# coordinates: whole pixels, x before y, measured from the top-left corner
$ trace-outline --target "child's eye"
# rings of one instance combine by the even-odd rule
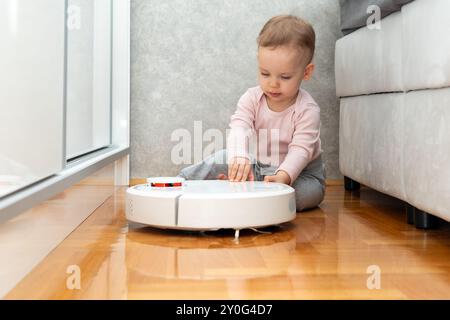
[[[284,80],[288,80],[292,78],[291,77],[280,77]]]
[[[270,76],[268,74],[262,73],[260,74],[265,77]]]

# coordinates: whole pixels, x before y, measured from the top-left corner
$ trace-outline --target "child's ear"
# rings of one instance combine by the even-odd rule
[[[305,68],[303,80],[310,80],[313,74],[315,66],[314,64],[310,63]]]

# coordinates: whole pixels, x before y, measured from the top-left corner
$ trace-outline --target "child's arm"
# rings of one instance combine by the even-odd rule
[[[230,126],[231,130],[227,141],[228,161],[228,177],[230,181],[245,181],[248,179],[253,180],[253,174],[251,167],[250,158],[248,152],[250,136],[254,130],[255,112],[255,98],[250,88],[238,101],[236,112],[231,117]]]
[[[288,152],[284,160],[277,170],[274,176],[269,176],[268,180],[281,181],[285,181],[286,184],[292,184],[303,170],[307,166],[314,156],[320,135],[320,108],[316,105],[310,105],[294,120],[295,128],[292,140],[288,147]]]

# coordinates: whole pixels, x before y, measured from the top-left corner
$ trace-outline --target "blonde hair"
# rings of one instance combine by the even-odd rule
[[[291,15],[280,15],[272,18],[264,25],[257,39],[258,48],[261,47],[275,47],[287,45],[293,45],[308,52],[307,61],[308,65],[313,59],[315,48],[315,32],[311,24],[298,17]]]

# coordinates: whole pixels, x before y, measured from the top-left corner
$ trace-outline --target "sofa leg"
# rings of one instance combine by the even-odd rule
[[[416,208],[415,207],[414,214],[414,221],[416,228],[425,229],[432,229],[437,227],[438,222],[438,218],[430,214]]]
[[[345,190],[349,191],[353,191],[361,189],[360,188],[360,184],[357,182],[345,176],[344,177],[344,182]]]
[[[415,207],[409,204],[406,204],[407,222],[409,224],[413,225],[415,222],[414,218],[415,212]]]

